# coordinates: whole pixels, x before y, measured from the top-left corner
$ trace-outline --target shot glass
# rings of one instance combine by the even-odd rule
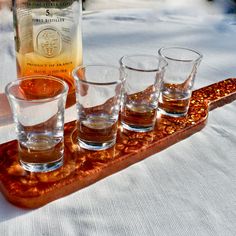
[[[123,96],[121,110],[121,123],[123,127],[128,130],[139,132],[144,132],[153,130],[156,120],[156,115],[160,88],[167,63],[159,57],[154,55],[129,55],[123,56],[120,60],[120,65],[123,72],[125,78],[124,83]]]
[[[202,58],[202,54],[192,49],[177,47],[168,47],[164,48],[160,48],[158,52],[161,57],[167,61],[168,65],[161,88],[161,93],[159,99],[158,108],[161,114],[167,115],[173,117],[180,117],[185,116],[188,112],[192,90],[197,72],[198,67],[200,64]]]
[[[77,118],[78,136],[78,142],[81,147],[90,150],[103,150],[112,147],[116,141],[121,94],[123,82],[121,76],[120,69],[112,66],[104,65],[88,65],[75,68],[73,72],[73,75],[76,82],[76,99],[78,119]]]
[[[68,91],[68,85],[63,80],[48,76],[29,76],[10,83],[6,86],[5,91],[10,103],[13,114],[13,118],[15,123],[18,141],[19,159],[20,163],[24,169],[33,172],[45,172],[54,170],[63,165],[64,147],[64,116],[65,104]]]

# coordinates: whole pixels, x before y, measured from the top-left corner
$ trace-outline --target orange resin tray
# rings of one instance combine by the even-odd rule
[[[117,142],[114,147],[104,151],[88,151],[80,148],[77,143],[76,121],[65,124],[65,159],[63,167],[51,172],[45,173],[30,173],[22,169],[18,162],[18,152],[16,140],[0,145],[0,190],[7,200],[20,207],[27,208],[38,208],[52,201],[65,196],[80,189],[90,185],[101,179],[144,159],[153,154],[158,152],[191,135],[200,130],[205,126],[207,121],[208,111],[225,104],[231,102],[236,99],[236,78],[228,79],[200,89],[193,92],[191,103],[188,115],[183,118],[172,118],[164,116],[159,117],[154,131],[145,133],[136,133],[119,129]]]

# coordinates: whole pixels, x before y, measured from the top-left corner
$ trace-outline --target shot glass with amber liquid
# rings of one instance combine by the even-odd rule
[[[173,117],[182,117],[187,115],[189,107],[192,91],[194,83],[198,68],[202,59],[202,54],[195,50],[186,48],[176,47],[168,47],[166,48],[162,48],[159,50],[159,54],[162,58],[166,60],[168,64],[163,81],[161,88],[161,91],[158,104],[158,108],[160,113]]]
[[[76,68],[73,72],[76,83],[76,95],[77,119],[78,141],[80,147],[91,150],[102,150],[110,148],[116,143],[116,139],[118,126],[118,120],[123,82],[121,75],[120,69],[116,67],[107,65],[88,65]]]
[[[124,83],[123,96],[121,110],[121,123],[123,127],[128,130],[139,132],[144,132],[153,130],[156,120],[158,99],[160,91],[160,88],[167,63],[163,60],[157,56],[153,55],[129,55],[123,56],[120,60],[120,66],[123,73],[124,78]]]
[[[28,76],[12,82],[6,86],[5,91],[10,103],[16,128],[16,132],[18,141],[18,156],[21,166],[26,170],[33,172],[45,172],[55,170],[63,165],[64,155],[64,116],[65,104],[68,91],[68,85],[63,81],[57,78],[49,76]]]

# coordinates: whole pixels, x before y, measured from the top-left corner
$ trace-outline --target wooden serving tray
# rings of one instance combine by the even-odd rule
[[[172,118],[165,116],[159,117],[154,131],[145,133],[136,133],[119,129],[118,134],[117,142],[114,147],[104,151],[90,151],[82,149],[77,145],[77,134],[75,121],[65,124],[65,159],[63,167],[51,172],[45,173],[30,173],[22,169],[18,162],[18,152],[16,140],[0,145],[0,189],[6,199],[15,205],[25,208],[38,208],[52,201],[65,196],[80,189],[90,185],[103,178],[112,174],[148,157],[149,156],[162,150],[202,129],[206,124],[209,111],[232,101],[236,99],[236,78],[231,78],[200,89],[193,92],[191,103],[188,115],[183,118]]]

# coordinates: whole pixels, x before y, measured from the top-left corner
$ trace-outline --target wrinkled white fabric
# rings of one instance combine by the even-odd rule
[[[143,161],[131,166],[88,187],[35,210],[22,210],[12,205],[5,200],[0,193],[0,235],[30,235],[58,235],[62,236],[75,235],[126,235],[133,236],[142,235],[181,236],[236,236],[236,101],[210,112],[207,125],[201,131],[161,152],[151,156]],[[164,14],[155,10],[115,10],[90,13],[84,14],[83,23],[84,60],[85,64],[102,63],[117,65],[120,57],[126,54],[143,53],[157,54],[157,50],[162,46],[177,45],[194,48],[202,52],[204,56],[195,84],[196,89],[236,75],[236,26],[233,20],[222,16],[205,16],[198,18],[189,16]],[[0,15],[0,76],[1,84],[13,79],[15,71],[12,28],[10,23],[3,24],[3,19],[10,19],[8,14]],[[0,127],[0,143],[14,137],[14,128]],[[75,119],[75,108],[71,107],[67,112],[67,120]]]

